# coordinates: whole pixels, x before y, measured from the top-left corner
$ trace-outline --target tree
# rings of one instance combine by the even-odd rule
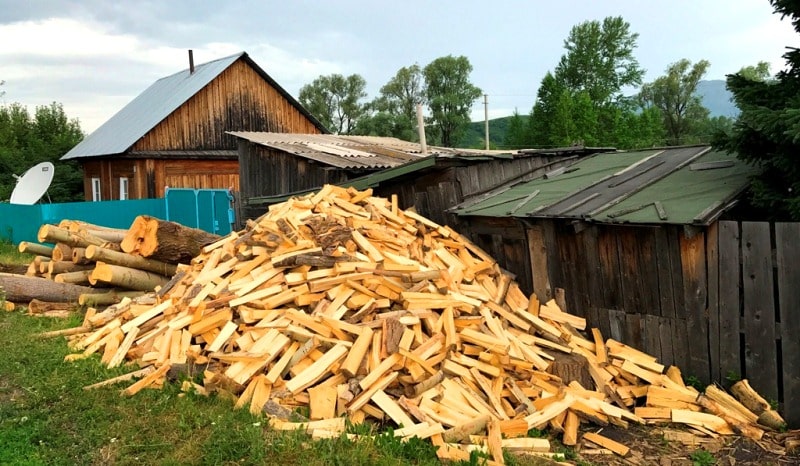
[[[619,17],[605,17],[602,23],[598,21],[587,21],[573,27],[564,43],[565,52],[555,70],[555,76],[569,89],[574,92],[586,91],[591,101],[598,104],[611,102],[621,96],[620,92],[623,87],[640,85],[644,72],[633,54],[639,34],[630,32],[630,24]]]
[[[425,92],[424,79],[421,68],[416,64],[409,67],[402,67],[391,80],[380,89],[380,96],[367,105],[365,115],[358,121],[355,133],[360,134],[397,137],[404,140],[413,141],[418,140],[416,109],[417,104],[425,104]]]
[[[533,147],[529,137],[529,132],[527,131],[526,118],[519,114],[518,110],[515,108],[514,112],[509,121],[508,127],[503,144],[506,148],[515,149],[528,148]]]
[[[754,76],[746,71],[727,76],[727,87],[732,93],[740,113],[729,136],[718,138],[715,145],[760,168],[762,173],[752,183],[752,201],[755,206],[764,208],[771,217],[778,219],[800,220],[800,126],[800,49],[792,48],[782,56],[786,59],[787,69],[778,73],[774,79],[761,79],[763,75]],[[789,18],[796,32],[800,33],[800,2],[788,0],[770,0],[773,7],[782,18]]]
[[[67,117],[61,104],[53,103],[47,106],[37,106],[32,117],[25,106],[15,103],[0,108],[0,170],[9,176],[0,177],[0,199],[7,200],[16,184],[12,174],[20,175],[33,165],[47,161],[52,162],[55,166],[54,179],[48,191],[48,195],[53,202],[79,201],[83,199],[83,183],[80,168],[75,162],[60,161],[61,157],[84,138],[78,121]]]
[[[701,103],[700,97],[695,94],[698,83],[705,74],[710,65],[708,61],[702,60],[692,65],[688,59],[683,59],[668,66],[665,75],[642,87],[640,94],[644,106],[653,106],[661,112],[667,136],[667,142],[671,145],[679,145],[688,142],[687,137],[701,127],[704,121],[708,119],[709,112]]]
[[[770,67],[770,63],[761,61],[756,65],[747,66],[740,69],[739,74],[749,80],[754,81],[766,81],[771,78]]]
[[[483,92],[469,81],[469,76],[472,70],[472,66],[467,58],[463,56],[456,57],[450,56],[437,58],[424,68],[423,73],[426,88],[425,94],[431,114],[429,118],[430,122],[437,131],[433,134],[434,138],[438,137],[443,146],[452,147],[460,139],[470,122],[470,112],[474,101],[480,97]]]
[[[359,119],[365,111],[365,105],[360,101],[367,96],[365,91],[366,83],[361,75],[355,74],[345,77],[339,74],[334,74],[327,76],[320,76],[310,84],[302,87],[299,94],[299,101],[309,112],[316,116],[325,127],[337,134],[350,134]]]

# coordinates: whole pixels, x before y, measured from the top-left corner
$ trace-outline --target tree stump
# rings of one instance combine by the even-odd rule
[[[566,385],[575,380],[579,382],[581,386],[588,390],[594,390],[595,386],[588,370],[588,362],[585,357],[575,354],[557,354],[554,361],[547,367],[547,372],[560,377],[564,384]]]

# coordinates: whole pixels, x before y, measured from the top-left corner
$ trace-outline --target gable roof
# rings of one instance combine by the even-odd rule
[[[63,156],[62,160],[96,156],[120,154],[125,152],[146,134],[238,60],[243,59],[266,81],[323,132],[328,132],[321,123],[250,58],[245,51],[195,66],[194,72],[190,73],[188,68],[172,75],[159,79]]]
[[[709,225],[749,186],[749,178],[758,171],[732,155],[713,151],[707,146],[697,146],[597,154],[534,180],[507,186],[490,196],[464,202],[452,210],[458,215],[471,216],[534,218],[568,218],[605,223],[669,224],[692,224]]]

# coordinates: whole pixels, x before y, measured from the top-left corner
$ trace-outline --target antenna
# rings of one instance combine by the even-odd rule
[[[50,162],[42,162],[29,169],[21,176],[12,175],[17,179],[17,183],[10,197],[10,204],[34,205],[45,194],[51,183],[54,175],[54,165]]]

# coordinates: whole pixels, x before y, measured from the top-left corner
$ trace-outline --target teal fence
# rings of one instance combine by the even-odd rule
[[[168,189],[164,198],[132,200],[24,205],[0,204],[0,239],[17,244],[22,241],[37,241],[37,233],[42,224],[58,224],[62,219],[78,220],[113,228],[129,228],[134,219],[140,215],[147,215],[180,223],[184,225],[221,235],[226,235],[232,231],[233,211],[230,206],[231,198],[228,190]]]

